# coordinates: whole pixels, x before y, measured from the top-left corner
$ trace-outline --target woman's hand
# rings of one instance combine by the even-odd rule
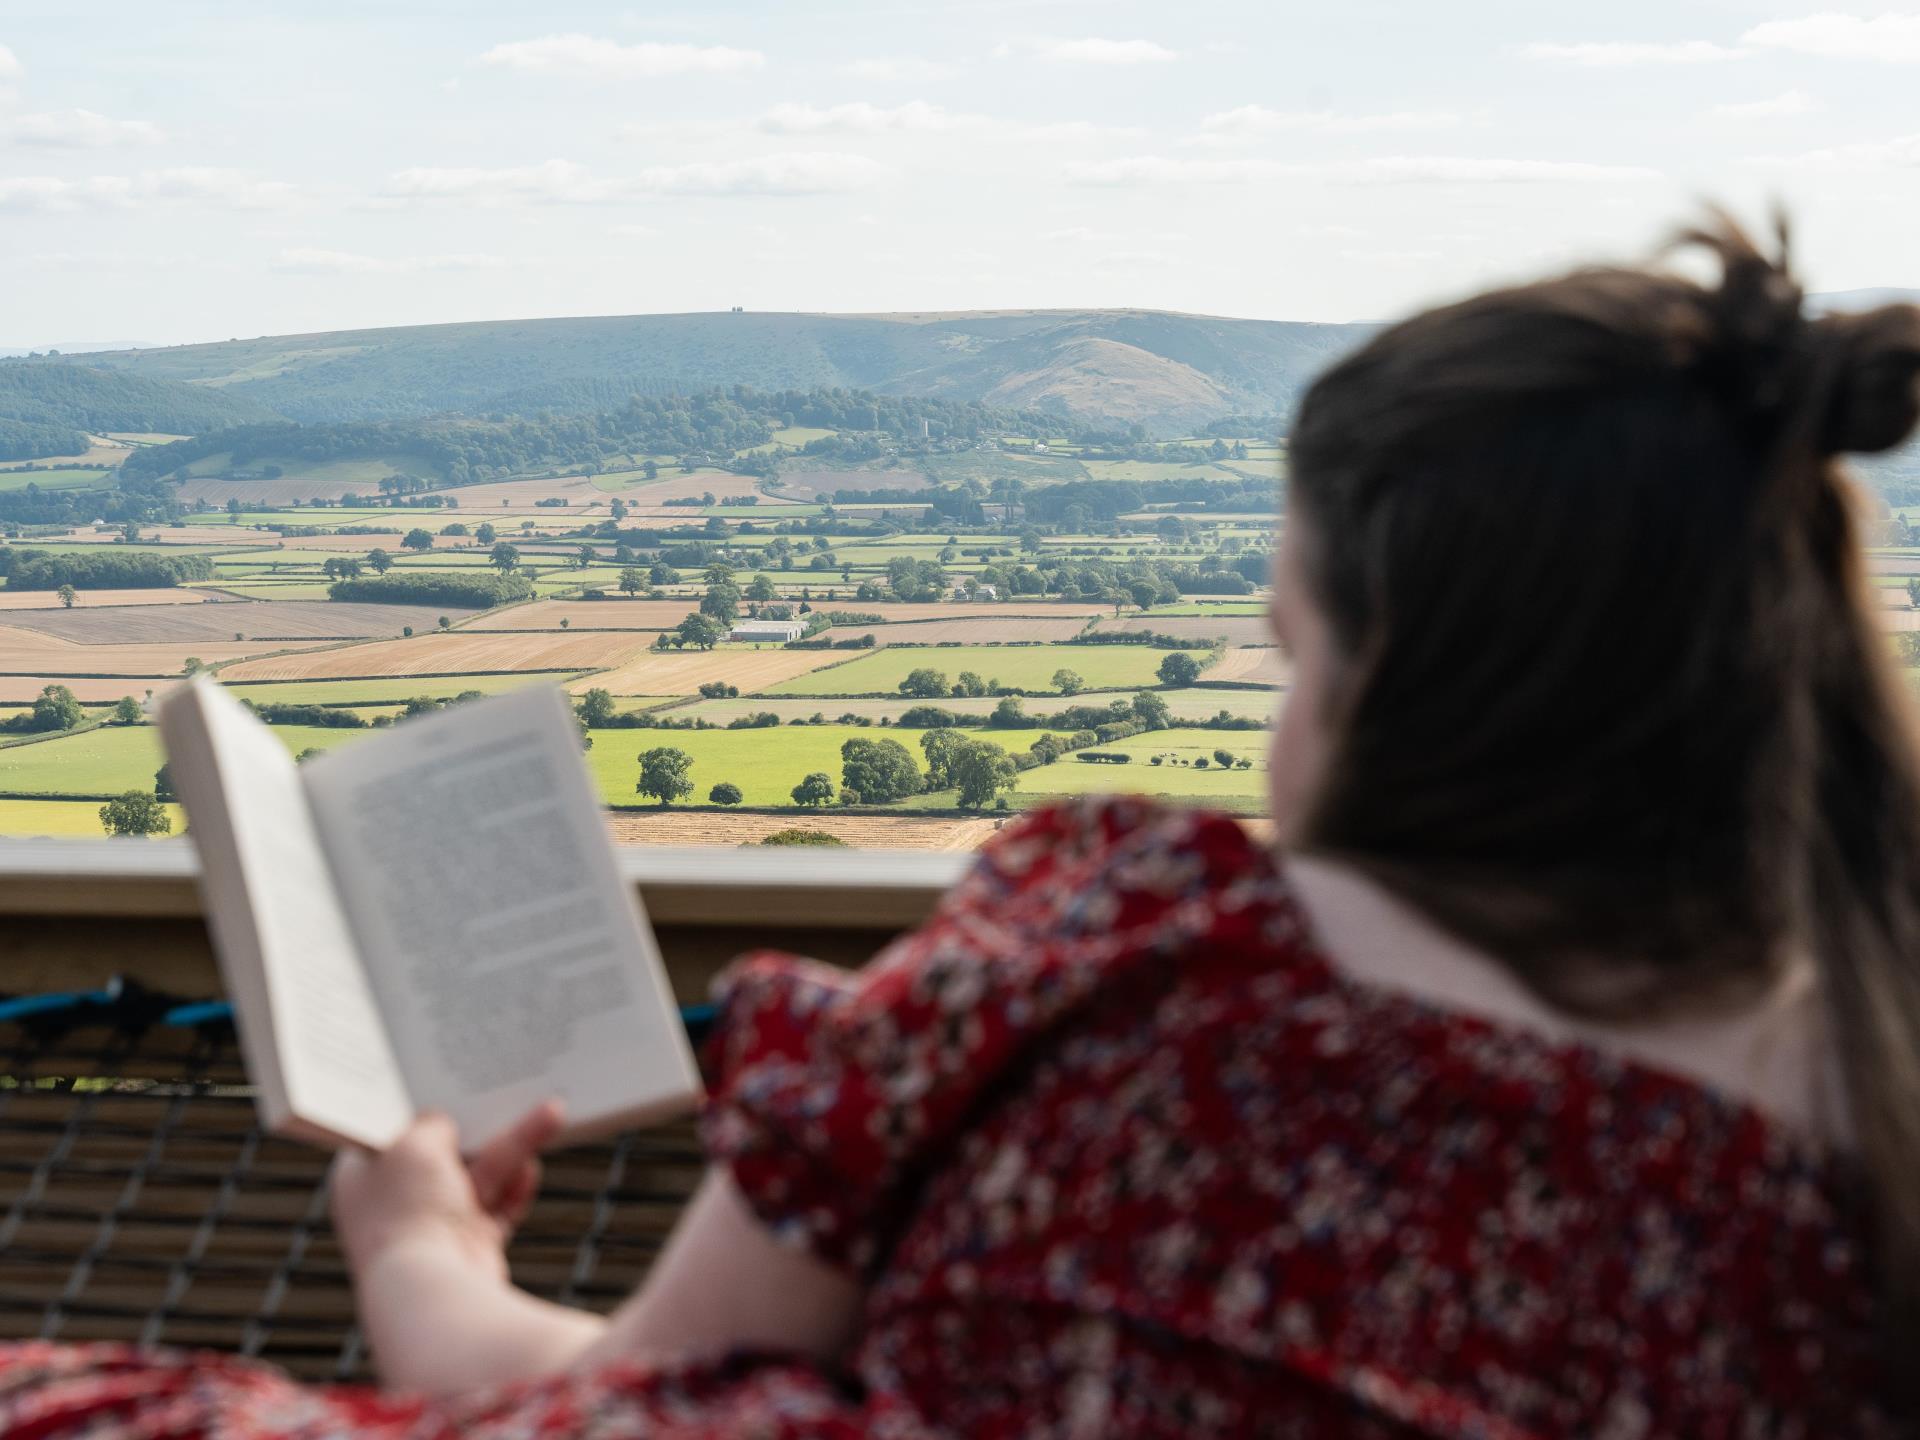
[[[560,1106],[550,1102],[531,1111],[507,1131],[463,1161],[453,1120],[435,1111],[422,1115],[383,1153],[353,1150],[341,1152],[333,1168],[330,1199],[336,1231],[354,1274],[361,1277],[384,1256],[401,1249],[439,1248],[503,1281],[506,1277],[505,1245],[533,1202],[540,1180],[539,1153],[558,1135],[562,1122]]]

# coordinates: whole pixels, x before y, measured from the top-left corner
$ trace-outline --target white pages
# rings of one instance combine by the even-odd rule
[[[297,766],[278,738],[219,686],[202,677],[167,694],[158,710],[174,781],[199,849],[207,914],[266,1127],[322,1143],[384,1146],[422,1109],[451,1113],[467,1146],[481,1143],[546,1098],[563,1102],[572,1134],[599,1131],[679,1115],[699,1100],[699,1076],[653,937],[632,888],[620,879],[565,696],[551,686],[532,687],[416,718]]]

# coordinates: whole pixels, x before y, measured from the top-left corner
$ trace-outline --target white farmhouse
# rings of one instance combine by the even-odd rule
[[[991,584],[978,584],[973,591],[973,597],[975,601],[998,601],[997,587]]]
[[[784,643],[799,639],[804,635],[806,628],[805,621],[780,621],[752,619],[740,622],[730,629],[729,638],[734,641]]]

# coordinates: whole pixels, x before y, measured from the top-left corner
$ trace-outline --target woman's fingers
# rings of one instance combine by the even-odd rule
[[[484,1209],[498,1216],[512,1215],[513,1224],[530,1204],[539,1179],[537,1155],[557,1137],[564,1125],[562,1109],[557,1102],[548,1101],[530,1111],[514,1125],[468,1157],[467,1164],[477,1198]]]

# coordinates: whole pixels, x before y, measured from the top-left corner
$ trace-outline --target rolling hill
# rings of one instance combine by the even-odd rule
[[[184,383],[300,421],[392,419],[449,411],[471,414],[605,410],[608,396],[742,384],[764,389],[841,387],[1060,412],[1176,430],[1230,414],[1270,414],[1289,410],[1306,380],[1367,332],[1367,327],[1245,320],[1137,310],[888,314],[718,313],[526,320],[335,332],[92,354],[71,363],[157,381]]]
[[[0,458],[8,459],[72,453],[85,448],[85,433],[112,432],[191,434],[219,427],[275,419],[275,411],[253,399],[181,380],[67,362],[63,357],[25,360],[0,360]]]

